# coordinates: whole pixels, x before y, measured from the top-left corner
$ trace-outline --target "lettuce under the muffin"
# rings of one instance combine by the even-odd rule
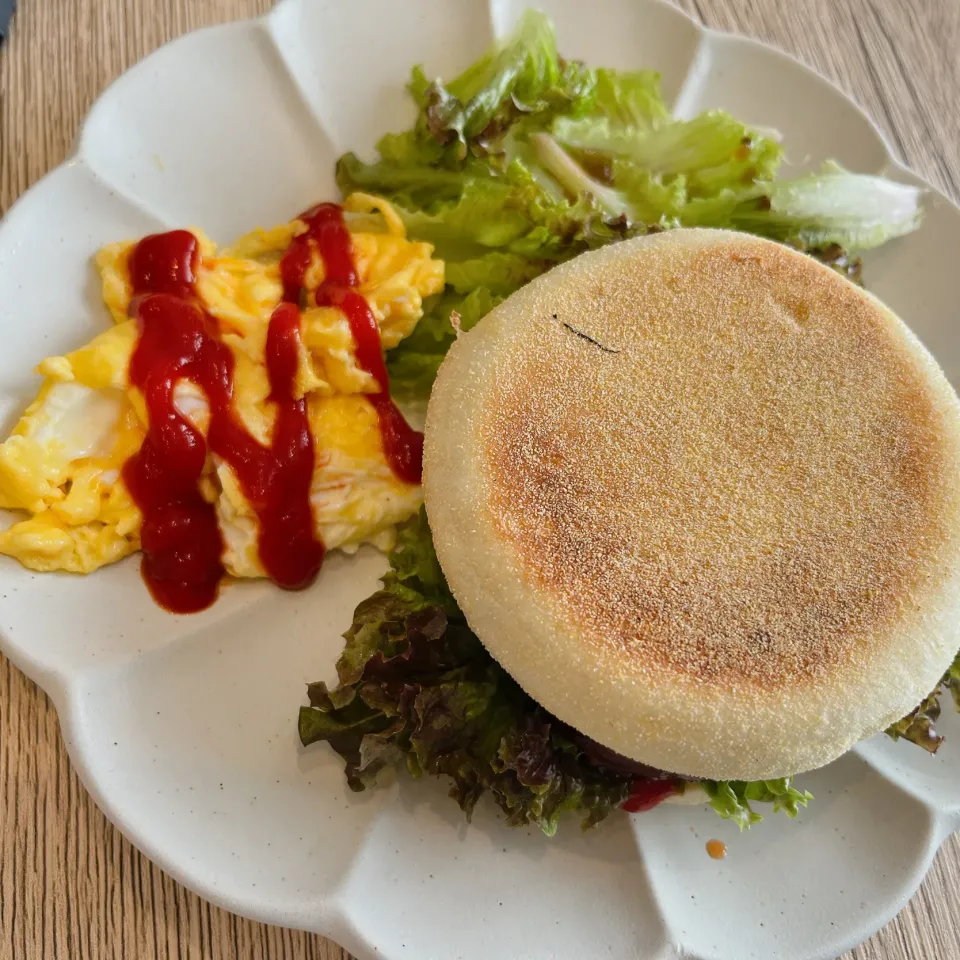
[[[358,606],[337,666],[339,682],[332,690],[321,682],[308,685],[309,705],[299,709],[299,733],[304,746],[325,740],[343,759],[349,788],[360,792],[375,783],[378,773],[388,766],[404,766],[414,777],[426,774],[450,778],[450,793],[469,817],[481,795],[488,792],[511,825],[532,824],[552,836],[564,810],[579,816],[584,827],[592,826],[639,794],[703,789],[713,810],[745,829],[763,818],[754,805],[761,804],[793,817],[813,796],[792,786],[791,778],[759,781],[688,780],[620,757],[559,721],[528,696],[488,653],[468,625],[449,590],[437,560],[423,511],[401,527],[382,588]],[[949,691],[960,711],[960,652],[938,686],[916,710],[886,732],[895,739],[905,738],[934,753],[943,739],[934,732],[941,691]]]
[[[372,786],[383,767],[403,764],[412,775],[448,776],[452,795],[469,817],[481,795],[488,792],[512,825],[532,824],[552,836],[564,810],[578,815],[586,828],[597,823],[632,798],[702,789],[716,813],[745,827],[762,819],[753,804],[768,804],[792,817],[812,796],[791,786],[790,779],[750,782],[691,781],[620,757],[559,721],[530,698],[487,652],[467,623],[448,588],[437,560],[424,513],[401,527],[382,588],[358,606],[337,666],[339,684],[331,690],[322,681],[308,685],[309,704],[299,711],[299,734],[305,745],[325,740],[343,758],[348,786],[356,792]]]
[[[889,727],[885,732],[894,740],[905,739],[921,747],[932,754],[936,753],[945,738],[934,729],[941,712],[940,697],[945,692],[951,693],[956,711],[960,712],[960,651],[935,689],[908,715]]]
[[[465,331],[503,298],[556,263],[616,240],[679,226],[725,227],[772,238],[811,253],[856,280],[860,273],[856,254],[916,228],[920,215],[920,191],[912,186],[849,172],[833,164],[796,179],[775,179],[783,151],[776,132],[744,124],[724,111],[710,110],[689,119],[673,117],[662,97],[657,73],[591,68],[559,56],[551,23],[542,13],[527,12],[511,37],[448,83],[430,79],[417,66],[408,87],[418,112],[412,129],[380,138],[377,159],[368,164],[349,152],[337,162],[337,181],[344,194],[357,190],[384,195],[395,205],[412,237],[434,243],[448,270],[446,291],[427,302],[419,327],[388,356],[392,388],[397,394],[427,394],[454,333],[449,320],[454,311]]]

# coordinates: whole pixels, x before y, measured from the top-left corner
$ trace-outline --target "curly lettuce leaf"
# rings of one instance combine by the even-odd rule
[[[940,685],[951,693],[957,711],[960,712],[960,651],[958,651],[953,663],[944,676]]]
[[[379,194],[391,200],[411,237],[434,244],[439,257],[452,261],[481,254],[487,249],[504,247],[531,230],[533,223],[526,196],[515,185],[484,173],[453,172],[443,169],[404,166],[383,162],[366,164],[349,154],[338,160],[337,173],[338,184],[344,195],[356,190]]]
[[[862,258],[851,255],[838,244],[833,244],[809,248],[804,252],[818,260],[859,286],[863,287],[862,268]]]
[[[775,181],[725,195],[698,205],[694,202],[682,218],[687,225],[726,227],[752,233],[807,249],[835,244],[847,250],[865,251],[913,231],[920,224],[922,190],[876,176],[852,173],[830,162],[820,171],[793,180]]]
[[[936,732],[935,725],[941,713],[940,694],[945,690],[951,693],[955,708],[960,713],[960,650],[935,689],[908,715],[887,728],[886,734],[894,740],[905,739],[924,749],[931,754],[935,754],[945,738]]]
[[[533,824],[552,836],[565,810],[579,816],[584,827],[593,826],[647,787],[660,796],[684,790],[683,779],[628,760],[560,722],[535,703],[491,657],[467,625],[442,575],[424,512],[401,527],[383,588],[358,606],[337,666],[338,684],[332,690],[321,682],[308,685],[309,706],[300,708],[299,733],[304,745],[325,741],[342,757],[349,788],[358,791],[371,787],[384,767],[403,763],[412,776],[441,775],[451,780],[450,793],[469,817],[481,795],[488,792],[512,825]],[[811,798],[782,781],[702,783],[718,813],[746,826],[761,819],[750,803],[767,803],[791,816]]]
[[[745,781],[702,781],[700,785],[708,795],[711,807],[724,819],[731,819],[743,830],[762,820],[762,816],[752,809],[751,802],[771,803],[774,812],[782,811],[792,818],[796,817],[800,807],[805,807],[813,797],[807,790],[802,792],[791,786],[791,777],[777,780]]]
[[[645,230],[628,222],[619,211],[606,208],[591,193],[572,182],[567,192],[539,161],[535,145],[544,134],[533,134],[524,151],[503,170],[496,173],[471,161],[460,172],[419,167],[400,168],[384,161],[366,164],[349,154],[340,159],[337,169],[338,185],[344,194],[358,189],[390,198],[411,237],[434,244],[437,254],[450,266],[498,250],[541,261],[541,271],[578,253]],[[432,193],[431,183],[435,174],[438,190]],[[450,194],[458,182],[456,196]]]
[[[708,781],[702,785],[710,798],[710,805],[725,819],[732,819],[743,829],[762,820],[762,816],[752,809],[751,802],[771,803],[774,812],[784,811],[791,818],[796,818],[800,807],[805,807],[814,796],[808,791],[799,791],[791,785],[791,777],[777,780],[749,781]]]
[[[480,288],[486,289],[495,295],[507,295],[541,274],[552,265],[551,261],[505,251],[492,251],[478,257],[449,263],[446,270],[446,283],[456,294],[467,295]]]
[[[596,81],[594,74],[574,62],[562,61],[558,54],[551,22],[542,13],[527,11],[506,43],[491,51],[448,84],[438,80],[426,84],[422,72],[415,72],[411,88],[421,108],[420,128],[441,145],[453,144],[456,159],[466,158],[468,150],[489,153],[493,141],[513,123],[558,108],[583,108],[591,102]]]
[[[687,188],[691,196],[712,195],[727,187],[740,187],[746,182],[772,178],[781,159],[781,148],[775,139],[749,128],[724,111],[708,111],[688,120],[670,120],[651,125],[625,125],[604,117],[557,117],[552,126],[552,134],[562,145],[624,160],[639,168],[661,177],[683,174],[687,179]]]
[[[531,141],[534,153],[541,166],[550,173],[561,187],[572,197],[587,197],[596,203],[599,209],[609,217],[633,218],[630,205],[617,189],[604,185],[589,175],[586,170],[575,161],[571,155],[564,151],[554,138],[548,134],[541,132],[533,135]]]
[[[663,227],[678,225],[688,202],[687,182],[685,175],[663,178],[631,161],[614,158],[609,165],[610,183],[615,183],[633,218],[638,221]]]
[[[930,753],[935,755],[944,738],[936,733],[935,724],[940,717],[939,686],[912,712],[889,727],[886,732],[893,740],[906,739]]]
[[[451,319],[455,313],[458,317],[460,329],[467,332],[503,299],[509,291],[493,292],[489,287],[481,285],[473,288],[467,293],[459,293],[452,286],[426,303],[424,314],[411,335],[386,355],[392,393],[401,398],[420,397],[428,395],[445,354],[457,336]],[[453,264],[447,264],[448,280]]]
[[[595,72],[594,105],[594,114],[622,127],[649,128],[670,120],[670,112],[661,95],[659,74],[652,70],[620,71],[599,67]]]
[[[438,606],[453,614],[459,615],[459,610],[446,582],[434,548],[425,512],[421,507],[420,513],[398,528],[397,541],[390,555],[391,568],[383,578],[385,592],[399,596],[406,602],[421,606]]]
[[[335,177],[338,186],[344,196],[356,191],[379,194],[391,197],[394,202],[410,208],[434,206],[460,198],[470,175],[461,170],[455,170],[436,165],[409,154],[390,157],[384,155],[381,141],[381,160],[367,164],[350,151],[336,160]]]

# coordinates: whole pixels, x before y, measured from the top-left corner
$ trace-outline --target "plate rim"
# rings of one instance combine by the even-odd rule
[[[277,923],[326,936],[358,956],[372,955],[361,930],[340,900],[342,882],[317,900],[316,912],[301,922],[270,909],[258,909],[254,898],[241,902],[223,894],[191,872],[189,864],[167,856],[162,846],[134,826],[101,786],[83,748],[82,698],[85,685],[91,676],[102,676],[109,668],[76,674],[33,657],[27,644],[12,641],[5,629],[0,628],[0,651],[48,695],[58,715],[63,742],[80,781],[103,814],[133,846],[177,882],[214,905],[258,922]],[[147,68],[160,53],[198,35],[257,25],[278,51],[285,70],[290,73],[277,31],[271,25],[288,10],[304,5],[305,0],[279,0],[272,9],[261,15],[212,24],[181,34],[155,48],[108,83],[89,106],[65,157],[18,196],[0,216],[0,240],[25,207],[63,170],[78,167],[98,185],[144,216],[165,224],[167,218],[121,186],[103,178],[83,154],[89,124],[99,106],[121,82],[136,71]],[[801,69],[809,77],[854,108],[884,148],[885,163],[877,175],[894,171],[921,183],[930,195],[945,201],[960,215],[960,204],[908,165],[879,124],[854,98],[816,68],[771,43],[754,36],[708,27],[668,0],[642,0],[645,6],[662,8],[696,28],[697,39],[681,83],[670,105],[673,111],[695,79],[696,67],[709,41],[745,44]],[[960,808],[946,811],[927,798],[909,794],[930,814],[930,826],[923,851],[898,895],[880,914],[883,920],[831,944],[830,949],[817,956],[828,958],[857,946],[896,917],[921,885],[945,839],[960,828]],[[492,34],[497,34],[497,22],[492,12],[496,0],[487,0]],[[322,129],[322,119],[308,106],[310,113]],[[295,77],[291,76],[299,96],[303,96]],[[890,779],[884,771],[877,771],[885,779]]]

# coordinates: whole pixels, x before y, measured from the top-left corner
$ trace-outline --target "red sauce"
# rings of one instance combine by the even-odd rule
[[[183,377],[211,379],[218,375],[229,383],[231,358],[225,357],[206,331],[207,317],[185,297],[192,291],[198,257],[197,241],[189,232],[179,231],[144,238],[130,256],[130,272],[135,296],[129,308],[140,324],[141,334],[129,366],[130,382],[142,390],[151,424],[140,450],[125,462],[122,478],[142,514],[142,575],[157,603],[173,611],[185,613],[203,609],[214,600],[222,574],[222,542],[213,506],[202,498],[197,485],[207,456],[204,438],[176,409],[172,400],[175,381]]]
[[[709,856],[714,859],[721,859],[725,858],[727,851],[727,847],[722,841],[715,839],[711,839],[706,844],[706,850]]]
[[[150,426],[140,450],[124,464],[123,478],[142,515],[143,577],[157,602],[173,612],[189,613],[211,605],[225,571],[222,562],[223,543],[213,508],[198,490],[208,447],[234,469],[242,492],[259,517],[258,557],[267,573],[279,586],[296,590],[312,583],[324,559],[324,546],[316,537],[310,495],[315,456],[305,399],[294,396],[300,339],[300,308],[306,274],[315,248],[323,260],[326,275],[316,294],[317,304],[338,306],[347,318],[355,340],[357,363],[375,379],[381,391],[369,397],[378,415],[386,459],[401,481],[420,483],[423,436],[410,428],[391,399],[377,322],[368,304],[359,293],[350,237],[337,204],[320,204],[301,216],[309,230],[292,241],[280,264],[285,301],[274,311],[268,329],[265,358],[276,419],[270,446],[264,446],[246,430],[233,409],[233,355],[220,339],[216,320],[204,311],[194,289],[199,256],[196,238],[185,230],[145,237],[131,252],[129,266],[134,295],[129,309],[142,330],[130,364],[130,381],[144,393]],[[211,416],[206,439],[175,407],[173,390],[180,379],[194,382],[205,394]]]
[[[277,415],[271,446],[265,447],[249,434],[233,410],[233,355],[219,338],[216,321],[205,313],[192,293],[198,256],[196,239],[188,232],[176,231],[143,239],[130,256],[130,271],[134,292],[131,311],[142,329],[129,369],[131,382],[144,392],[150,427],[140,450],[124,464],[124,480],[142,514],[143,577],[157,602],[174,612],[187,614],[204,608],[214,601],[224,570],[221,560],[223,545],[213,506],[203,499],[198,486],[206,458],[207,445],[235,470],[241,489],[259,517],[259,554],[266,573],[282,587],[297,588],[310,584],[321,567],[324,549],[315,536],[309,493],[315,458],[304,400],[293,397],[299,338],[299,310],[283,303],[272,316],[267,337],[266,364]],[[210,419],[207,440],[174,405],[174,386],[182,378],[202,388],[209,406]]]
[[[167,233],[148,236],[138,243],[130,255],[129,270],[135,294],[165,293],[184,298],[190,297],[193,293],[199,256],[198,244],[195,237],[187,231],[179,230]]]
[[[630,796],[621,805],[624,810],[631,813],[647,811],[653,808],[663,801],[678,792],[672,780],[637,779],[631,788]]]
[[[301,302],[306,272],[310,265],[313,246],[319,251],[325,270],[324,280],[316,291],[317,306],[336,306],[342,310],[349,322],[356,347],[357,364],[372,376],[380,388],[381,392],[368,396],[378,415],[385,456],[394,474],[405,483],[417,484],[421,482],[423,436],[408,425],[389,395],[389,383],[376,320],[367,302],[356,290],[358,279],[353,261],[351,239],[343,220],[342,210],[337,204],[323,203],[312,208],[299,216],[309,227],[306,232],[294,239],[281,261],[281,272],[285,302],[297,304]]]
[[[324,546],[316,537],[310,493],[315,457],[305,398],[295,399],[294,391],[300,341],[300,311],[294,306],[282,303],[272,314],[266,342],[266,363],[273,401],[278,407],[270,450],[258,446],[259,462],[255,456],[246,462],[254,468],[237,471],[247,499],[256,506],[260,522],[259,554],[261,561],[271,578],[281,586],[290,589],[306,587],[314,580],[323,562]],[[214,442],[213,449],[231,463],[229,451],[221,451]]]

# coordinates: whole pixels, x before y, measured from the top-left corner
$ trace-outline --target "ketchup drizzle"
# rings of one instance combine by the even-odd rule
[[[223,543],[213,505],[205,502],[198,485],[206,458],[207,445],[234,469],[243,493],[259,516],[259,558],[269,576],[282,587],[297,588],[310,584],[321,567],[324,549],[315,536],[309,493],[315,459],[304,400],[293,397],[299,338],[299,311],[283,303],[271,317],[267,338],[266,363],[277,416],[271,445],[267,448],[250,435],[233,411],[233,355],[218,336],[216,321],[204,312],[194,294],[198,253],[196,238],[185,230],[144,237],[130,257],[130,273],[134,291],[131,310],[142,330],[129,367],[130,382],[142,390],[147,405],[149,427],[141,449],[124,464],[123,479],[142,513],[142,575],[157,603],[176,613],[194,612],[212,604],[225,571],[222,562]],[[174,405],[174,384],[183,378],[192,382],[204,391],[211,415],[206,439]]]
[[[315,244],[324,263],[325,277],[316,292],[317,306],[337,306],[347,317],[354,340],[358,365],[375,379],[380,388],[380,392],[367,396],[377,413],[385,456],[394,474],[403,482],[417,484],[421,483],[423,436],[408,425],[389,395],[389,382],[376,320],[365,298],[355,290],[359,283],[352,255],[351,237],[343,221],[342,207],[331,203],[322,203],[301,214],[299,218],[307,225],[307,231],[294,239],[281,261],[280,269],[286,303],[300,304],[303,293],[305,276],[311,262],[311,249]]]
[[[305,398],[295,397],[300,339],[300,304],[314,246],[324,262],[325,279],[316,292],[317,305],[339,307],[347,318],[355,341],[357,363],[375,379],[381,391],[368,397],[377,412],[386,459],[399,479],[412,484],[420,483],[423,437],[408,425],[389,396],[389,383],[376,318],[359,292],[350,238],[339,205],[322,203],[301,215],[309,230],[293,240],[280,263],[284,294],[268,325],[265,358],[276,418],[270,446],[264,446],[246,430],[233,409],[233,354],[219,338],[217,322],[204,311],[194,289],[199,255],[196,237],[184,230],[144,237],[131,253],[129,267],[134,296],[129,307],[141,330],[129,367],[130,382],[143,392],[148,412],[148,430],[140,450],[125,463],[122,476],[142,515],[142,575],[157,603],[176,613],[189,613],[211,605],[224,575],[223,544],[214,506],[204,499],[199,488],[208,446],[234,470],[242,491],[259,518],[258,552],[265,571],[279,586],[294,590],[311,584],[323,563],[324,546],[316,537],[310,495],[315,457]],[[206,394],[210,417],[206,439],[174,405],[174,388],[179,380],[190,380]]]

